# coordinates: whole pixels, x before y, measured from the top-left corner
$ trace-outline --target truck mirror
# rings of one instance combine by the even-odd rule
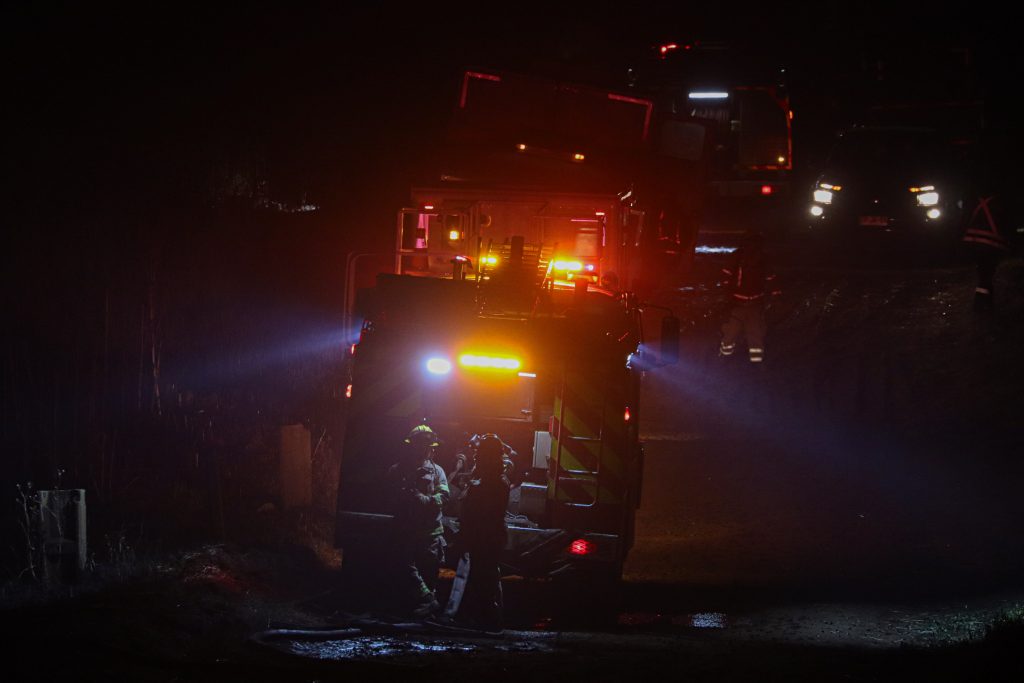
[[[680,321],[678,317],[670,315],[663,317],[661,325],[661,332],[660,349],[661,363],[667,365],[673,365],[678,363],[679,358],[680,336]]]

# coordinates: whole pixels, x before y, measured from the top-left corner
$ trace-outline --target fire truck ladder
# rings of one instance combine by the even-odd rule
[[[488,263],[482,259],[481,277],[478,281],[478,303],[480,312],[489,315],[525,317],[532,312],[538,294],[547,274],[549,264],[555,246],[540,244],[527,244],[520,238],[513,237],[510,242],[498,245],[488,245],[486,257],[495,259],[496,263]]]

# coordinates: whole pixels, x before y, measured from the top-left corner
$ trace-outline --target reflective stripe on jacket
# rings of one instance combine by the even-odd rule
[[[996,220],[993,216],[991,206],[996,197],[993,196],[979,197],[978,202],[973,211],[963,238],[964,242],[976,244],[1003,251],[1008,250],[1008,243],[1000,233]]]

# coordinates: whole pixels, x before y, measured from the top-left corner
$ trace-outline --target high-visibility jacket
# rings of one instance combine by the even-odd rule
[[[1007,240],[1001,235],[994,213],[995,196],[989,196],[979,197],[978,202],[973,211],[963,238],[964,242],[999,251],[1006,251],[1009,247]]]

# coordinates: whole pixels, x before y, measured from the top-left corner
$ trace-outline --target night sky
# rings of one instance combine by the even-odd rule
[[[7,157],[24,184],[14,195],[15,206],[62,206],[73,212],[102,202],[180,203],[182,195],[199,192],[218,167],[258,163],[271,195],[294,203],[305,192],[341,218],[356,204],[369,215],[391,215],[365,207],[362,199],[401,201],[403,182],[388,182],[407,172],[442,128],[451,106],[460,66],[475,64],[548,72],[582,73],[611,82],[622,79],[624,67],[663,40],[717,40],[756,48],[789,64],[795,86],[821,90],[850,67],[853,56],[875,48],[915,51],[954,46],[971,47],[995,83],[1013,71],[1011,42],[996,30],[999,15],[988,11],[949,11],[928,7],[895,11],[857,4],[715,6],[656,2],[638,8],[600,3],[551,7],[473,4],[411,9],[392,6],[341,8],[158,5],[103,9],[26,4],[7,11],[5,22],[9,102],[15,153]]]

